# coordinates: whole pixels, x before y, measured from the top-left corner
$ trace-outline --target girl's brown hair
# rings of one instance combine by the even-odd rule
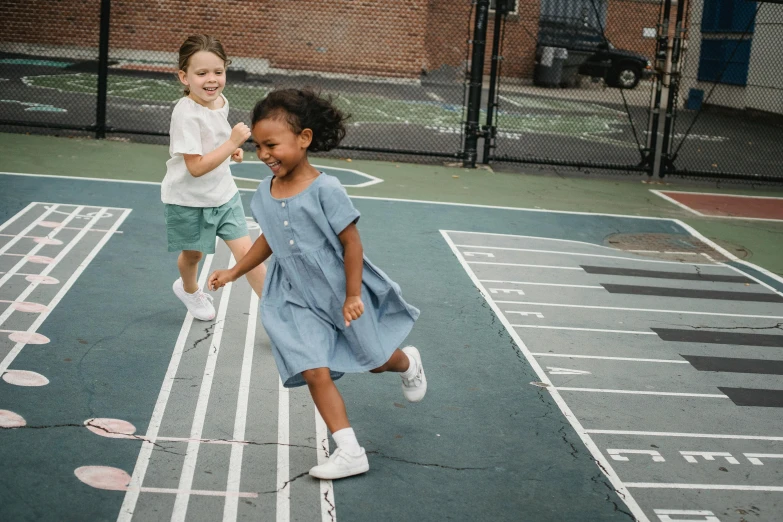
[[[214,54],[224,61],[225,66],[228,67],[232,61],[227,58],[226,53],[221,43],[217,38],[207,35],[200,34],[189,36],[181,46],[179,50],[178,69],[186,72],[190,59],[193,55],[200,51],[206,51]],[[185,96],[189,94],[189,88],[185,86],[184,91]]]

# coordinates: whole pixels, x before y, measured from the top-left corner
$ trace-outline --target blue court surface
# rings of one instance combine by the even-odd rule
[[[783,412],[782,366],[783,282],[774,274],[739,260],[678,220],[521,209],[353,196],[366,255],[401,285],[405,298],[423,312],[407,342],[420,348],[429,383],[428,395],[419,405],[404,402],[397,375],[348,375],[338,382],[354,429],[370,456],[370,473],[341,481],[317,481],[306,474],[334,448],[305,388],[283,389],[257,312],[258,300],[244,279],[213,293],[218,317],[209,323],[193,320],[169,289],[177,276],[176,255],[167,252],[158,184],[0,174],[0,460],[0,520],[300,520],[719,521],[782,520]],[[201,282],[211,270],[234,262],[223,244],[202,262]],[[334,171],[347,187],[375,181],[369,174]],[[233,167],[236,177],[260,179],[264,165],[249,163]],[[246,210],[253,191],[241,191]],[[261,233],[251,220],[251,236]]]

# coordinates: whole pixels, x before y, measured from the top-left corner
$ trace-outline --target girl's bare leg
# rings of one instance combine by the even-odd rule
[[[370,371],[373,373],[382,373],[387,371],[401,373],[407,371],[410,365],[410,361],[407,355],[403,351],[397,348],[387,362],[383,365]]]
[[[262,294],[263,286],[266,275],[266,268],[262,263],[246,274],[249,283],[259,298]],[[249,236],[245,236],[237,239],[225,241],[237,261],[241,259],[248,251],[251,247],[252,243]]]
[[[193,294],[198,290],[197,276],[198,272],[198,264],[203,255],[201,251],[183,250],[180,254],[177,261],[178,267],[183,283],[184,290],[188,293]]]
[[[310,392],[317,409],[323,418],[330,432],[334,433],[342,429],[350,427],[344,402],[339,392],[332,379],[328,368],[317,368],[302,372],[303,377],[307,383]]]

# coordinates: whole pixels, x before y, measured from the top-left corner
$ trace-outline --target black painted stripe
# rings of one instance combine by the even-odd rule
[[[586,272],[592,274],[611,275],[652,278],[665,279],[688,280],[710,282],[720,282],[735,283],[756,284],[755,281],[744,276],[734,275],[725,275],[692,273],[661,271],[601,266],[580,265]]]
[[[753,346],[770,347],[778,347],[783,348],[783,335],[758,334],[745,332],[733,332],[702,330],[657,328],[651,328],[663,341],[684,342]]]
[[[718,387],[720,391],[727,395],[734,404],[741,406],[774,407],[783,407],[783,390],[752,389],[742,388]]]
[[[719,357],[684,355],[680,354],[697,370],[702,371],[774,375],[783,375],[783,360],[774,360],[731,358]]]
[[[745,292],[723,291],[696,289],[673,288],[663,287],[629,285],[602,283],[601,284],[609,293],[623,294],[657,296],[685,298],[725,300],[736,301],[771,302],[783,302],[783,296],[775,293],[765,293]]]

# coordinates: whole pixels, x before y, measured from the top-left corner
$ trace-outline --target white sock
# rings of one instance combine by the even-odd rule
[[[409,361],[409,368],[405,371],[400,373],[401,377],[408,380],[412,379],[417,373],[418,368],[417,367],[417,361],[412,357],[406,353],[406,355]]]
[[[356,437],[353,429],[349,427],[337,431],[332,434],[333,439],[338,448],[340,448],[352,455],[357,455],[361,452],[361,448]]]

